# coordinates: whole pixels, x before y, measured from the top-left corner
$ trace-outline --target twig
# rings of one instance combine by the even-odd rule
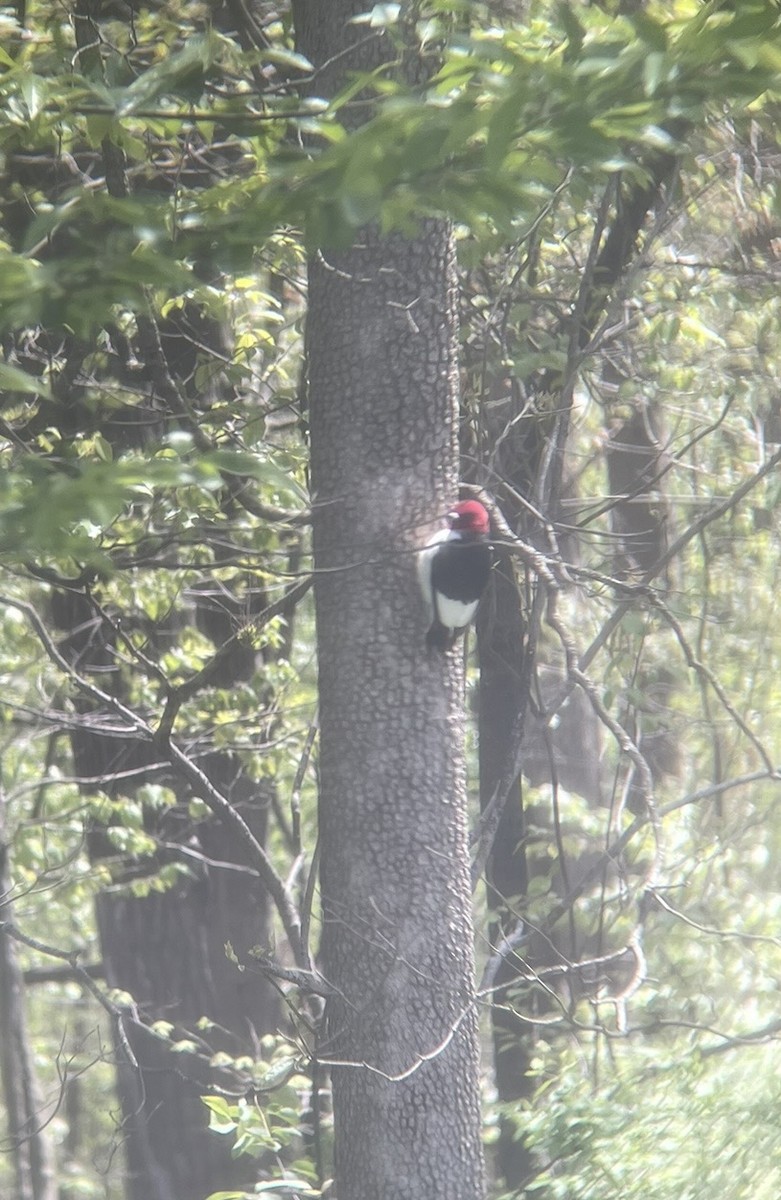
[[[118,714],[137,736],[163,750],[169,762],[190,785],[194,794],[204,801],[211,810],[228,824],[250,850],[261,878],[273,900],[288,938],[295,961],[304,967],[300,933],[300,918],[285,886],[265,850],[240,814],[218,790],[200,768],[172,741],[168,730],[162,728],[155,732],[137,713],[84,677],[63,657],[32,604],[0,594],[0,601],[21,612],[29,621],[49,657],[82,692]]]
[[[284,611],[289,605],[297,603],[306,595],[312,584],[311,577],[307,577],[294,584],[277,600],[270,604],[222,644],[205,665],[194,675],[176,688],[169,688],[165,706],[156,736],[163,739],[170,736],[176,717],[183,703],[209,684],[217,668],[232,651],[245,640],[248,634],[257,634],[275,617]]]
[[[111,1002],[94,980],[90,972],[78,963],[79,951],[64,951],[44,943],[24,933],[13,922],[3,921],[0,925],[0,932],[44,955],[55,958],[66,963],[75,977],[93,996],[110,1017],[116,1029],[118,1038],[129,1063],[135,1070],[139,1070],[137,1061],[129,1043],[123,1024],[128,1015],[126,1011]]]
[[[318,721],[316,716],[308,731],[293,784],[291,796],[291,812],[293,847],[296,854],[301,853],[300,804],[301,790],[319,728]]]

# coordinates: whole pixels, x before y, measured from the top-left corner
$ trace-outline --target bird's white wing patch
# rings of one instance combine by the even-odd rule
[[[462,629],[471,623],[472,619],[476,612],[479,602],[473,601],[468,603],[454,599],[448,598],[440,594],[437,600],[437,616],[442,625],[449,629],[456,630]]]

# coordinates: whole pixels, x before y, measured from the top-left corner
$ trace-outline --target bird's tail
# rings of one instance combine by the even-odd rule
[[[426,644],[429,651],[436,651],[444,654],[454,646],[461,630],[454,630],[442,624],[439,620],[435,619],[428,630],[426,637]]]

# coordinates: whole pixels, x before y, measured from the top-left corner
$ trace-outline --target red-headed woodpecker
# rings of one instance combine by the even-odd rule
[[[489,541],[489,516],[483,505],[474,499],[459,502],[447,515],[449,529],[439,532],[418,555],[418,570],[421,588],[430,612],[431,624],[426,637],[427,647],[444,652],[449,650],[473,619],[490,574],[492,553]]]

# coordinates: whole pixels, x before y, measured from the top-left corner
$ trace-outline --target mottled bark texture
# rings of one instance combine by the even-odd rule
[[[409,237],[364,229],[347,252],[324,251],[311,261],[307,338],[321,736],[320,793],[322,968],[336,993],[328,1002],[320,1053],[331,1065],[335,1127],[335,1191],[339,1200],[479,1200],[483,1195],[477,1038],[465,803],[463,680],[458,654],[427,656],[424,643],[427,620],[417,583],[414,554],[457,495],[457,320],[453,235],[444,222],[429,221]],[[386,35],[348,21],[366,6],[355,0],[303,0],[295,6],[298,46],[320,69],[312,86],[329,95],[345,71],[370,67],[395,51]]]
[[[413,239],[365,231],[348,253],[319,255],[311,264],[308,353],[321,722],[320,796],[324,970],[339,997],[329,1002],[322,1056],[346,1064],[332,1068],[335,1122],[336,1187],[339,1200],[472,1200],[483,1195],[464,792],[462,679],[454,657],[429,659],[424,651],[425,616],[415,577],[414,549],[425,540],[430,520],[456,497],[457,350],[454,257],[448,227],[432,221]]]
[[[473,987],[464,783],[462,675],[455,655],[427,657],[424,646],[426,620],[415,576],[414,551],[456,492],[456,313],[452,241],[446,225],[430,222],[414,240],[367,231],[349,253],[319,256],[310,271],[309,382],[321,723],[320,796],[324,972],[338,994],[329,1004],[322,1057],[351,1064],[333,1067],[338,1200],[472,1200],[482,1195],[476,1028]]]

